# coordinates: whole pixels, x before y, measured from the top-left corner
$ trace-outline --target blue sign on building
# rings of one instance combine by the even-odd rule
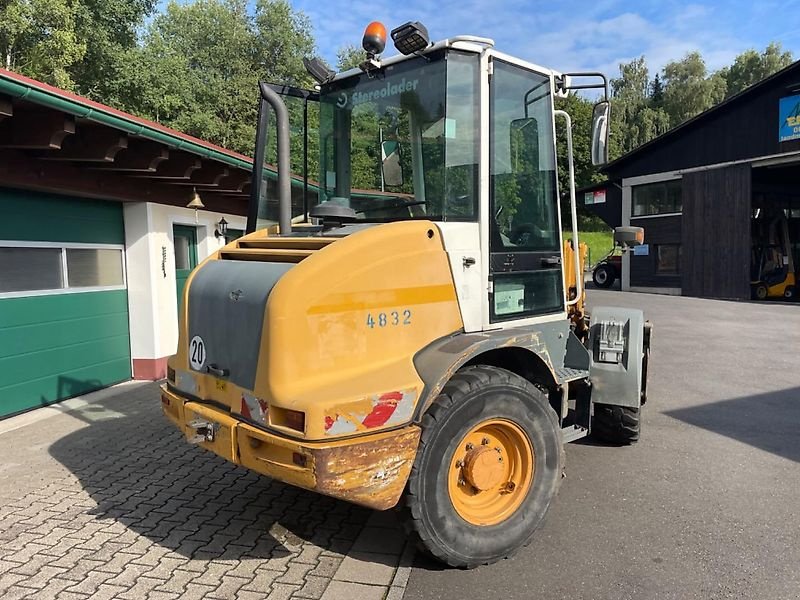
[[[795,95],[789,97],[781,98],[779,102],[779,141],[783,142],[800,139],[800,95]]]

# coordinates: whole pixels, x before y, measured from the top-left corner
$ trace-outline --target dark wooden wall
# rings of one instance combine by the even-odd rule
[[[578,206],[582,206],[586,211],[594,214],[612,228],[617,227],[622,225],[622,190],[621,185],[617,182],[608,181],[603,184],[580,190],[577,195],[577,202]],[[585,204],[585,194],[592,191],[604,189],[606,193],[606,202],[598,204]]]
[[[751,195],[751,165],[743,164],[717,169],[683,174],[682,285],[683,295],[712,298],[745,299],[750,297],[749,287]]]
[[[779,143],[779,99],[800,93],[800,60],[776,76],[688,122],[608,166],[604,171],[610,179],[616,179],[722,163],[800,150],[800,140]]]
[[[649,254],[645,256],[635,256],[631,251],[630,266],[630,286],[641,286],[671,288],[682,288],[681,274],[662,274],[656,273],[657,257],[657,245],[662,244],[682,244],[682,238],[681,232],[682,220],[681,215],[670,216],[641,218],[633,218],[630,225],[644,227],[645,243],[649,245]]]

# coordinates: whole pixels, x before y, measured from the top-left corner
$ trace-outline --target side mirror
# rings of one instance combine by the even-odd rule
[[[601,101],[594,106],[592,121],[591,159],[594,166],[600,166],[605,165],[608,161],[608,144],[611,106],[609,101]]]
[[[644,243],[644,229],[641,227],[627,226],[615,227],[613,236],[615,244],[622,246],[624,250],[630,247],[638,246]]]
[[[534,166],[533,171],[537,170],[539,142],[538,123],[535,118],[521,118],[511,121],[510,126],[510,164],[512,173],[523,173],[527,170],[526,167]]]
[[[404,180],[401,159],[400,145],[398,141],[392,140],[386,140],[381,143],[381,149],[382,159],[381,164],[383,179],[383,183],[387,186],[403,186]]]

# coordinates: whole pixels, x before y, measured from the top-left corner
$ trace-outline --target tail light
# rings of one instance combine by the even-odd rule
[[[305,412],[271,406],[269,415],[271,425],[292,429],[301,433],[305,431]]]

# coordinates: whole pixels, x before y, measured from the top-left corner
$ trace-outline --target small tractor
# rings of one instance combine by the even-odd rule
[[[428,553],[446,565],[467,568],[498,561],[531,542],[556,493],[564,473],[564,444],[591,434],[618,446],[639,440],[650,340],[649,326],[640,310],[597,306],[587,317],[583,281],[585,246],[578,242],[570,115],[554,108],[554,99],[575,90],[596,89],[605,94],[593,111],[591,151],[594,165],[606,162],[609,119],[608,84],[600,73],[560,73],[499,52],[491,39],[458,35],[432,44],[420,22],[407,23],[390,32],[399,54],[383,59],[387,30],[378,22],[368,25],[363,42],[366,58],[361,66],[337,75],[316,58],[305,63],[319,85],[312,91],[262,84],[247,234],[212,254],[190,274],[182,298],[177,353],[170,358],[161,397],[163,411],[190,442],[266,477],[378,510],[398,509],[409,535]],[[318,203],[307,211],[291,198],[289,96],[318,104],[319,158]],[[556,156],[556,119],[563,119],[569,167],[572,240],[562,240]],[[643,243],[641,228],[619,228],[615,239],[625,247]],[[276,168],[267,169],[268,141],[276,142]]]

